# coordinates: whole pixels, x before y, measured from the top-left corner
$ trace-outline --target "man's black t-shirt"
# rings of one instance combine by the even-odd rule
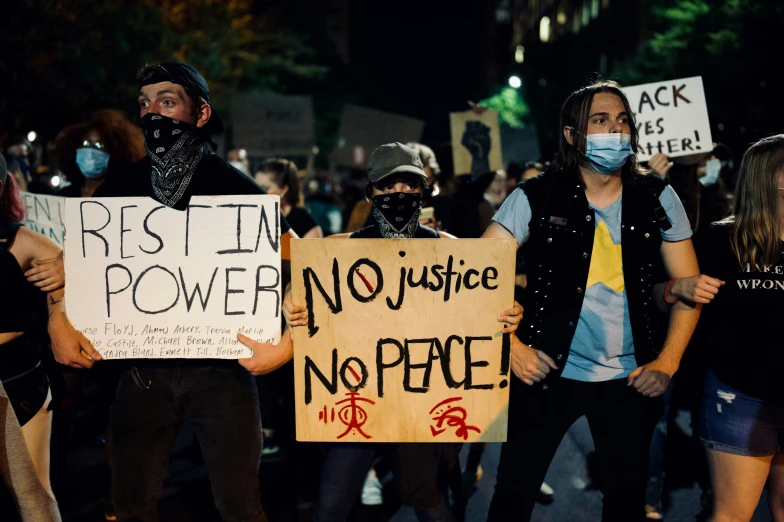
[[[712,370],[721,381],[745,394],[771,402],[784,403],[784,303],[784,256],[780,256],[773,266],[762,272],[750,271],[748,267],[741,267],[730,246],[729,226],[714,225],[705,234],[698,246],[698,257],[702,273],[725,281],[718,294],[710,304],[703,305],[703,316],[708,337],[706,353]]]
[[[205,153],[197,168],[185,193],[176,206],[176,210],[184,210],[192,196],[250,195],[267,193],[252,180],[213,153]],[[145,157],[129,166],[126,170],[108,178],[94,193],[94,197],[153,197],[151,178],[152,165],[149,156]],[[281,215],[281,235],[291,230],[289,224]]]

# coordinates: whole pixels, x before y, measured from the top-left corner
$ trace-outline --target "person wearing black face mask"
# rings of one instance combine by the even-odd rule
[[[427,188],[425,171],[419,155],[412,148],[397,142],[380,146],[370,156],[367,167],[369,182],[366,188],[366,197],[372,201],[371,224],[355,232],[334,235],[329,238],[410,238],[415,239],[456,238],[451,234],[436,231],[419,223],[423,192]],[[419,521],[446,522],[456,520],[445,491],[461,479],[457,459],[461,444],[406,443],[395,445],[395,474],[399,484],[403,503],[413,507]],[[341,443],[330,446],[323,468],[313,518],[317,522],[334,522],[346,520],[359,494],[366,476],[379,450],[379,445],[364,443]],[[289,326],[304,326],[307,321],[307,309],[293,304],[289,287],[283,305],[284,316]],[[522,318],[522,309],[516,302],[514,308],[504,311],[498,320],[507,323],[503,332],[514,332]]]
[[[290,333],[286,329],[278,346],[245,341],[255,352],[253,358],[236,361],[208,360],[134,361],[135,365],[121,376],[110,420],[113,444],[112,461],[112,495],[118,520],[157,521],[157,500],[170,449],[185,421],[192,425],[200,443],[216,503],[222,519],[231,522],[267,521],[260,501],[258,473],[262,443],[257,387],[252,375],[267,373],[279,367],[292,356]],[[124,171],[108,178],[95,192],[94,197],[150,197],[171,208],[185,211],[192,196],[243,195],[266,194],[256,183],[213,153],[212,135],[223,131],[223,125],[217,113],[210,105],[210,94],[205,78],[192,66],[178,61],[143,67],[138,74],[140,113],[147,155]],[[290,272],[289,240],[297,237],[281,215],[281,249],[284,284]]]

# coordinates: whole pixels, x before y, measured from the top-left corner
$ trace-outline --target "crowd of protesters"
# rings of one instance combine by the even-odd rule
[[[637,161],[638,136],[633,114],[618,84],[596,81],[571,93],[562,106],[557,153],[552,162],[511,165],[505,171],[453,172],[450,150],[417,143],[383,144],[369,156],[365,172],[321,173],[307,179],[290,158],[268,158],[253,167],[245,151],[234,150],[224,159],[215,153],[213,136],[224,131],[204,77],[189,64],[170,62],[143,67],[137,74],[140,128],[115,110],[103,110],[63,130],[51,148],[53,171],[37,167],[31,142],[11,139],[0,163],[0,400],[4,405],[0,467],[4,486],[0,506],[24,521],[60,520],[67,508],[75,425],[87,399],[98,413],[95,431],[106,444],[102,490],[106,520],[158,521],[158,500],[171,449],[185,422],[193,428],[221,518],[228,521],[266,521],[259,482],[267,459],[287,459],[291,474],[308,478],[292,485],[310,503],[313,521],[345,521],[356,504],[381,504],[381,477],[391,470],[402,503],[413,507],[419,521],[461,521],[472,484],[481,477],[482,443],[470,447],[466,469],[459,468],[460,444],[333,444],[322,446],[295,442],[291,329],[307,323],[307,311],[286,292],[282,311],[288,326],[275,347],[241,339],[255,354],[239,361],[206,360],[106,361],[69,322],[62,305],[66,280],[60,246],[24,227],[20,190],[74,197],[150,197],[171,208],[184,211],[193,195],[279,194],[283,272],[288,274],[292,238],[513,238],[517,243],[515,302],[498,317],[512,337],[509,430],[502,450],[488,520],[530,520],[536,502],[568,502],[543,481],[558,446],[577,418],[586,417],[594,443],[603,522],[664,519],[666,439],[678,408],[691,413],[693,437],[706,448],[693,461],[702,494],[701,519],[719,522],[750,521],[767,483],[771,519],[784,522],[784,398],[780,311],[784,299],[784,181],[784,135],[768,137],[748,147],[737,167],[731,149],[718,143],[710,153],[677,158],[658,154],[644,165]],[[86,397],[86,386],[97,385],[99,393]]]

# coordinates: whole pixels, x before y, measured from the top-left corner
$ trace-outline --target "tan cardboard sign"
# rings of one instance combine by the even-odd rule
[[[308,307],[308,325],[294,328],[297,438],[302,441],[364,442],[461,442],[506,440],[509,369],[509,336],[503,336],[497,316],[513,304],[515,245],[514,240],[484,239],[445,240],[425,239],[326,239],[292,241],[292,273],[294,302]]]

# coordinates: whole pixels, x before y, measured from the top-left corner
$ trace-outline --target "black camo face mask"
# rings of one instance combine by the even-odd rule
[[[196,169],[204,154],[205,137],[201,135],[195,125],[154,113],[147,113],[141,121],[145,139],[145,147],[150,158],[152,166],[151,181],[155,199],[169,207],[174,207],[184,195]]]
[[[381,194],[372,197],[373,207],[373,216],[380,230],[382,236],[386,238],[413,238],[419,224],[419,217],[421,213],[422,195],[418,193],[395,192],[397,193]]]

